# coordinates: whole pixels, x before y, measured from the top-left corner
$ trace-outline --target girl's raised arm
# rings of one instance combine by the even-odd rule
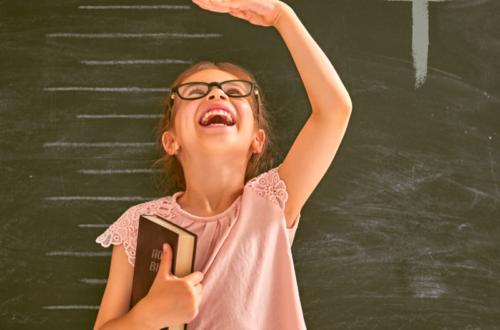
[[[312,114],[297,137],[282,165],[279,169],[279,176],[285,183],[287,187],[288,197],[285,207],[285,213],[288,229],[293,221],[328,169],[337,151],[346,130],[352,108],[351,100],[348,93],[328,58],[307,31],[293,10],[285,3],[275,0],[192,0],[202,8],[216,12],[227,13],[233,16],[247,20],[251,23],[264,26],[274,26],[281,34],[294,60],[307,92],[312,108]]]

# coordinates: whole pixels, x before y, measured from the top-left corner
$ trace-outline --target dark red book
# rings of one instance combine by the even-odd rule
[[[163,252],[163,244],[168,243],[172,250],[172,266],[171,273],[178,277],[183,277],[192,273],[194,268],[194,263],[196,255],[197,235],[161,217],[154,215],[141,215],[139,219],[138,234],[131,301],[130,310],[143,298],[147,295],[155,279],[160,265]],[[160,330],[187,330],[187,324],[182,324],[164,328]]]

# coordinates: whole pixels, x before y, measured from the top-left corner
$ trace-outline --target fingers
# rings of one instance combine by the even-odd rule
[[[198,271],[196,271],[184,277],[185,280],[192,285],[195,285],[199,283],[203,280],[203,276],[204,277],[202,273]]]
[[[194,288],[197,298],[198,296],[198,300],[197,304],[199,305],[203,297],[203,287],[201,283],[198,283]]]
[[[248,20],[246,13],[247,12],[237,11],[229,11],[228,14],[232,15],[232,16],[246,20]]]
[[[251,2],[247,0],[231,0],[227,1],[213,0],[194,0],[192,1],[201,7],[201,8],[222,13],[226,13],[230,11],[243,10],[247,10],[251,7]]]
[[[158,270],[158,274],[161,274],[161,276],[165,276],[169,277],[172,275],[171,273],[172,255],[172,251],[170,245],[166,243],[164,243],[163,248],[166,252],[162,253],[161,261],[160,262],[160,266]]]
[[[241,10],[248,10],[254,3],[255,5],[254,1],[250,0],[200,0],[196,0],[199,1],[208,1],[210,6],[222,8],[227,8]]]
[[[223,9],[207,6],[200,4],[198,4],[200,8],[216,12],[222,13],[226,13],[230,10],[228,9]]]
[[[193,0],[193,2],[203,9],[204,9],[216,12],[225,13],[229,11],[229,9],[227,8],[223,8],[219,6],[213,6],[209,1],[199,0]]]

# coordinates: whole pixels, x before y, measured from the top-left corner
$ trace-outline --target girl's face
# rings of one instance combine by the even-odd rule
[[[175,93],[174,105],[176,109],[175,124],[175,133],[168,131],[163,136],[163,143],[166,150],[171,154],[178,150],[177,157],[182,161],[184,157],[192,158],[198,155],[207,153],[213,155],[228,155],[238,160],[243,156],[249,158],[255,148],[260,153],[264,135],[263,130],[259,130],[258,134],[255,133],[253,112],[248,99],[256,96],[252,95],[242,98],[229,97],[219,88],[214,85],[205,97],[194,100],[183,100]],[[229,126],[204,126],[200,123],[208,107],[218,109],[224,109],[231,113],[235,125]],[[227,72],[214,69],[208,69],[195,73],[180,84],[191,82],[222,82],[227,80],[240,79]]]

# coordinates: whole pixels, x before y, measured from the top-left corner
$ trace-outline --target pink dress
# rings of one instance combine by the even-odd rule
[[[105,247],[123,243],[130,263],[134,267],[138,227],[138,219],[141,214],[157,215],[165,218],[199,235],[194,270],[203,272],[203,298],[199,306],[199,313],[188,325],[188,330],[253,330],[260,329],[293,330],[306,329],[296,279],[291,248],[300,217],[300,212],[294,222],[292,228],[286,228],[284,206],[288,196],[284,181],[279,178],[278,166],[248,181],[243,192],[226,211],[218,215],[207,217],[200,217],[189,214],[178,205],[176,199],[185,192],[178,192],[173,195],[133,206],[128,210],[100,236],[95,241]]]

